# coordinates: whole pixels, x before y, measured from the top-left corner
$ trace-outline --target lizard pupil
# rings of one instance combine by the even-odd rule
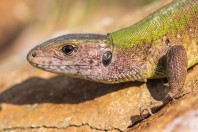
[[[72,54],[75,48],[73,45],[67,45],[63,47],[62,48],[63,53],[65,53],[67,55],[71,54],[71,52]]]
[[[112,59],[112,55],[111,51],[108,51],[104,53],[102,58],[102,62],[105,67],[109,65],[110,64]]]

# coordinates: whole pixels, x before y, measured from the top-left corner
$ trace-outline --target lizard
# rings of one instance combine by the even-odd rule
[[[185,81],[188,69],[198,63],[198,0],[176,0],[156,11],[147,17],[133,25],[105,35],[88,33],[82,34],[67,34],[54,38],[42,43],[31,50],[30,51],[27,56],[27,60],[34,66],[40,69],[54,73],[66,75],[71,77],[111,84],[132,81],[141,81],[147,79],[167,78],[170,90],[165,96],[162,101],[165,104],[171,101],[184,86]]]

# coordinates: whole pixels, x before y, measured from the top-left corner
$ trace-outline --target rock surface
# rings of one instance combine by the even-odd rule
[[[1,102],[0,123],[0,128],[5,130],[20,129],[62,129],[71,130],[79,128],[79,129],[102,130],[108,130],[123,131],[133,124],[141,120],[139,113],[139,109],[141,106],[153,103],[160,99],[166,93],[167,87],[163,86],[163,82],[159,83],[159,80],[150,80],[146,83],[133,82],[114,85],[109,85],[71,78],[63,76],[55,76],[52,74],[35,69],[28,65],[24,67],[18,67],[16,66],[26,62],[17,59],[11,61],[16,65],[15,69],[7,69],[2,66],[0,71],[2,75],[0,80],[2,80],[1,85],[0,104]],[[160,116],[161,120],[167,119],[167,111],[172,108],[175,114],[179,114],[182,109],[187,105],[189,107],[196,102],[198,95],[194,92],[198,90],[198,65],[189,71],[185,87],[183,94],[191,92],[189,95],[172,103],[169,104],[164,110],[157,113],[156,116]],[[150,123],[156,125],[156,118],[151,117],[147,123],[143,122],[138,125],[139,126]],[[189,111],[196,109],[196,105],[192,105],[193,106]],[[177,117],[170,114],[170,118]],[[43,78],[33,77],[35,76],[45,77]],[[7,78],[8,71],[10,76]],[[25,81],[20,82],[23,80],[28,77]],[[150,120],[154,118],[152,123]],[[153,130],[151,126],[149,129]],[[17,83],[14,85],[11,83]],[[192,99],[188,98],[192,96]],[[177,110],[173,109],[177,107]],[[185,111],[188,111],[186,107]]]
[[[157,132],[161,131],[168,132],[196,132],[198,129],[198,124],[197,126],[198,118],[198,102],[197,104],[198,96],[198,92],[193,92],[179,99],[174,102],[172,102],[166,106],[161,110],[153,116],[139,123],[132,128],[127,130],[127,131],[146,132]]]
[[[48,132],[55,131],[112,131],[160,131],[164,130],[168,131],[181,129],[182,124],[181,120],[189,120],[193,122],[197,121],[197,118],[190,115],[197,115],[198,107],[196,103],[198,98],[198,65],[189,70],[185,86],[179,95],[177,100],[168,104],[168,105],[161,109],[154,115],[143,121],[140,115],[139,109],[143,106],[151,105],[160,102],[169,89],[166,83],[162,80],[148,80],[147,83],[139,82],[133,82],[111,85],[104,84],[56,75],[36,69],[29,65],[24,54],[17,54],[1,61],[0,70],[0,130],[28,131],[44,131]],[[133,13],[140,18],[145,16],[158,7],[159,3],[155,3],[141,11],[145,12],[147,13]],[[128,16],[131,14],[127,14],[123,19],[115,24],[113,25],[120,25],[122,28],[124,23],[128,23]],[[180,125],[174,124],[175,120],[180,120]],[[182,128],[191,129],[191,126],[185,127],[184,124]],[[144,117],[148,116],[148,112],[144,112]],[[162,107],[159,104],[157,108]],[[133,23],[138,20],[134,20]]]

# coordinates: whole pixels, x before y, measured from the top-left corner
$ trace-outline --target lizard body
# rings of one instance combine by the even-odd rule
[[[129,27],[105,35],[93,34],[70,34],[61,36],[47,41],[31,50],[27,56],[28,61],[34,66],[40,69],[60,74],[68,75],[68,76],[96,81],[104,83],[116,83],[139,80],[157,78],[163,78],[167,76],[171,89],[178,89],[182,88],[185,81],[186,73],[187,69],[198,63],[198,0],[175,0],[170,4],[155,12],[141,21]],[[170,91],[175,94],[174,90]]]

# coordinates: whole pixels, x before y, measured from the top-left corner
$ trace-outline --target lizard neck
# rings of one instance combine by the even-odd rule
[[[97,69],[92,72],[92,75],[89,75],[88,79],[89,78],[94,78],[98,81],[108,83],[117,83],[124,82],[128,81],[141,80],[145,78],[145,73],[149,72],[147,70],[146,63],[144,57],[146,56],[142,55],[144,51],[145,50],[138,50],[134,48],[132,49],[114,48],[113,53],[113,58],[111,63],[108,67],[104,68],[101,67]],[[134,52],[137,52],[137,54],[134,54]]]
[[[196,15],[198,11],[197,5],[195,0],[175,0],[175,1],[161,9],[161,10],[152,14],[146,18],[139,22],[127,28],[109,34],[109,37],[112,39],[115,46],[126,48],[133,47],[140,44],[144,43],[147,44],[152,42],[167,34],[174,34],[180,31],[185,29],[195,18],[196,20]]]

